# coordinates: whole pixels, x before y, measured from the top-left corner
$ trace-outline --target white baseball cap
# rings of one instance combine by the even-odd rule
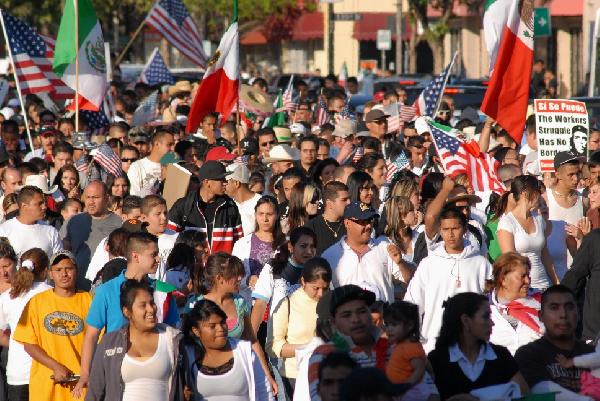
[[[227,173],[225,177],[226,180],[234,180],[244,184],[248,184],[251,175],[250,171],[246,165],[242,163],[234,163],[226,167]]]

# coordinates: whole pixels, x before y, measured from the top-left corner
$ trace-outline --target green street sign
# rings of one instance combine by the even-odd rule
[[[552,32],[551,25],[551,19],[550,15],[549,8],[546,7],[534,8],[534,37],[546,37],[551,36]]]

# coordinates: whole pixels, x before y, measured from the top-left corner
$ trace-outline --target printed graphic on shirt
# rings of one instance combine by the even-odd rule
[[[83,320],[78,316],[72,313],[68,312],[55,311],[45,316],[44,321],[44,326],[46,330],[53,334],[64,336],[73,336],[82,332],[84,327]]]

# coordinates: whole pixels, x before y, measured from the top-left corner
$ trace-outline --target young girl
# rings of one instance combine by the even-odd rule
[[[421,382],[425,373],[426,355],[420,342],[419,319],[418,307],[414,304],[404,301],[397,301],[384,309],[384,320],[385,330],[391,344],[395,344],[389,361],[386,366],[386,374],[389,380],[395,384],[406,383],[414,386],[402,397],[402,401],[427,399],[429,391],[421,391]]]

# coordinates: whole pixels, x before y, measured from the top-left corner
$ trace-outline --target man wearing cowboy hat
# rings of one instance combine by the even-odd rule
[[[174,85],[169,87],[167,91],[170,100],[169,107],[166,108],[163,113],[163,121],[168,122],[172,122],[177,120],[177,115],[175,110],[179,104],[189,104],[190,99],[190,95],[192,91],[192,87],[189,81],[179,81]]]
[[[285,171],[294,165],[294,162],[300,159],[300,155],[297,149],[293,148],[288,145],[284,144],[285,145],[277,145],[273,147],[270,151],[268,156],[263,159],[264,164],[270,164],[273,175],[283,174]]]

